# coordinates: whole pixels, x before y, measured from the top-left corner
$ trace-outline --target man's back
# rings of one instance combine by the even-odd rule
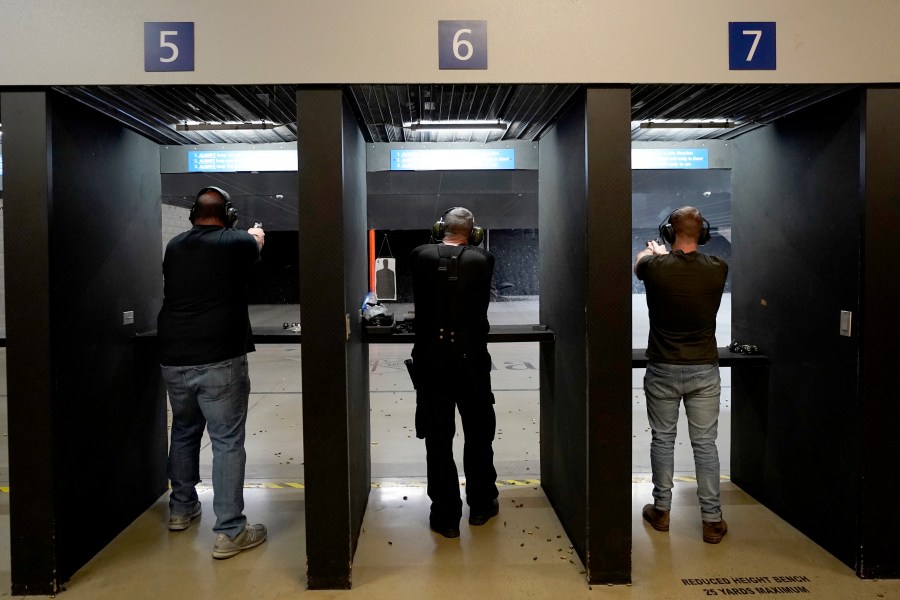
[[[478,341],[485,341],[489,328],[487,311],[490,300],[490,289],[493,273],[494,257],[488,251],[472,246],[451,246],[440,244],[425,244],[414,249],[411,255],[411,269],[413,277],[416,342],[436,342],[438,329],[452,324],[456,332],[473,337]],[[455,268],[456,281],[451,281],[453,267],[452,256],[457,256]],[[440,270],[443,256],[446,271]]]
[[[213,226],[196,226],[190,230],[173,238],[167,246],[163,265],[164,279],[164,302],[158,318],[158,332],[160,343],[161,363],[169,365],[190,365],[203,364],[236,357],[253,349],[250,337],[247,307],[249,297],[248,284],[252,270],[259,257],[257,244],[252,236],[242,231]]]
[[[635,274],[645,282],[650,320],[650,331],[647,354],[648,358],[660,362],[678,364],[700,364],[716,362],[717,356],[715,333],[716,319],[728,271],[728,264],[719,258],[695,252],[684,253],[677,250],[667,254],[652,256],[639,261]]]
[[[447,538],[458,538],[462,509],[458,473],[453,454],[457,409],[464,434],[463,464],[466,478],[466,502],[469,506],[469,525],[482,525],[499,513],[492,445],[496,428],[495,401],[491,388],[491,358],[486,344],[489,327],[487,315],[495,259],[489,252],[476,246],[484,232],[474,227],[474,214],[462,207],[454,207],[445,212],[432,228],[432,235],[443,243],[418,246],[410,255],[415,305],[415,342],[412,352],[416,397],[415,429],[417,438],[426,439],[427,493],[432,502],[429,517],[430,529]]]

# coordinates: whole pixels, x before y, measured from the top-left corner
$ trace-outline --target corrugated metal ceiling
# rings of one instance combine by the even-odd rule
[[[118,120],[160,144],[169,145],[218,144],[223,143],[266,143],[295,141],[297,137],[296,114],[296,94],[291,86],[272,85],[268,86],[97,86],[59,87],[53,88]],[[272,126],[267,129],[226,129],[203,131],[177,131],[178,126],[193,123],[209,124],[220,123],[232,126],[264,122]]]
[[[798,110],[855,87],[851,85],[707,85],[641,85],[632,86],[632,141],[681,141],[711,139],[730,139],[771,123]],[[672,120],[700,122],[729,122],[729,127],[666,128],[662,127],[642,128],[640,124],[653,123],[661,126]]]
[[[490,142],[510,139],[536,141],[553,125],[565,106],[582,86],[561,84],[493,85],[422,84],[386,85],[347,85],[344,93],[359,119],[367,142]],[[248,86],[96,86],[60,87],[54,89],[109,115],[163,145],[185,145],[219,143],[266,143],[295,141],[297,137],[295,87],[284,85]],[[642,84],[632,86],[632,141],[684,141],[704,139],[731,139],[814,103],[854,87],[847,85],[730,85],[720,84],[660,85]],[[503,122],[508,128],[504,131],[414,131],[410,124],[448,120],[466,122]],[[227,124],[220,130],[177,131],[192,124]],[[659,128],[672,120],[694,122],[691,128]],[[708,128],[708,121],[729,122],[727,127]],[[265,123],[265,129],[243,129]]]
[[[550,127],[579,87],[573,85],[357,85],[349,86],[347,91],[367,132],[367,142],[491,142],[506,139],[536,141]],[[503,123],[508,128],[504,131],[413,131],[410,124],[436,121]]]

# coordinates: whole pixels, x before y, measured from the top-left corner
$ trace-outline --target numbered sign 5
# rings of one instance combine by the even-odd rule
[[[144,22],[144,44],[145,72],[164,71],[194,71],[194,22]]]
[[[439,69],[487,69],[487,21],[438,21],[439,43]]]
[[[729,22],[729,70],[776,70],[776,22]]]

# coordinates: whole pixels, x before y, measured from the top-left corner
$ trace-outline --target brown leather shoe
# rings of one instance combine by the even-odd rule
[[[720,542],[727,532],[727,523],[723,520],[718,522],[704,521],[703,522],[703,541],[712,544],[716,544]]]
[[[642,514],[644,520],[648,521],[655,530],[665,532],[669,530],[669,523],[670,515],[668,511],[663,511],[658,509],[652,504],[648,504],[643,507]]]

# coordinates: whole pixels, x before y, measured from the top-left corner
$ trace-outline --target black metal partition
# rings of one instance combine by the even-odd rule
[[[897,176],[900,161],[900,89],[867,89],[864,103],[865,133],[863,147],[864,186],[866,201],[863,224],[864,236],[862,248],[862,318],[856,323],[861,337],[860,386],[865,414],[863,418],[861,492],[862,509],[858,574],[864,577],[885,577],[900,578],[900,512],[887,510],[888,499],[900,496],[900,481],[884,470],[885,463],[900,455],[900,438],[895,429],[900,420],[900,405],[897,401],[896,369],[897,363],[893,349],[900,326],[900,314],[896,309],[894,299],[900,297],[900,280],[891,264],[894,260],[900,228],[900,193]]]
[[[733,142],[733,336],[756,345],[772,359],[770,387],[766,405],[743,389],[744,379],[733,380],[733,436],[756,444],[735,446],[733,481],[844,562],[853,566],[857,542],[859,440],[861,407],[857,384],[859,338],[839,335],[840,314],[843,309],[859,315],[859,255],[863,198],[860,186],[860,102],[855,91],[805,109]],[[844,483],[828,486],[828,503],[821,502],[823,482]]]
[[[541,139],[539,200],[541,273],[540,321],[556,333],[555,345],[541,345],[541,476],[543,488],[587,569],[587,580],[593,583],[628,583],[631,578],[631,303],[631,255],[630,90],[626,88],[590,88],[579,94],[555,127]]]
[[[771,359],[771,377],[765,390],[750,374],[733,373],[732,480],[863,577],[900,577],[900,517],[888,507],[900,484],[882,469],[900,450],[900,439],[892,429],[900,416],[896,400],[895,365],[889,350],[900,324],[893,300],[899,288],[892,264],[900,216],[896,174],[900,158],[900,92],[894,88],[851,91],[798,112],[768,127],[735,139],[733,162],[733,331],[736,338],[758,345]],[[852,313],[850,336],[841,335],[841,311]]]
[[[158,146],[115,122],[52,91],[3,92],[5,249],[10,483],[11,578],[13,594],[56,594],[67,579],[164,493],[166,450],[165,398],[157,366],[133,354],[131,338],[135,332],[152,329],[162,299]],[[133,311],[134,324],[124,324],[125,311]]]
[[[305,476],[307,579],[309,589],[341,589],[350,587],[352,563],[370,488],[368,349],[363,341],[359,310],[368,287],[368,269],[366,219],[365,154],[364,143],[355,118],[339,88],[299,89],[297,93],[299,142],[298,153],[301,324],[303,333],[302,357]]]

